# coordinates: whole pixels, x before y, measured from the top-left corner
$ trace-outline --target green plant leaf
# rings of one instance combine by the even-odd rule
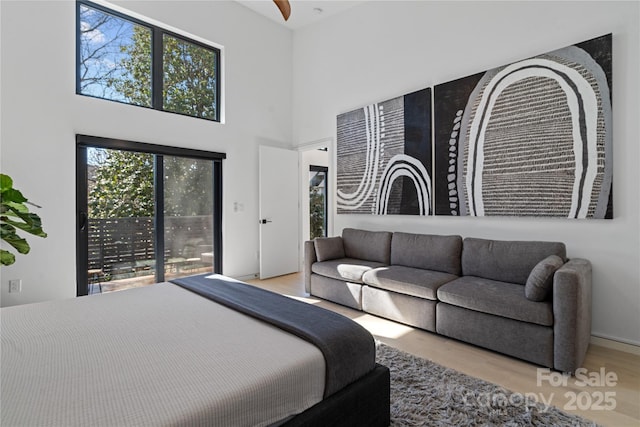
[[[5,204],[9,202],[19,203],[21,204],[28,201],[22,194],[20,191],[12,188],[6,188],[8,189],[3,189],[1,194],[2,196],[2,203]]]
[[[40,218],[35,214],[31,213],[29,214],[25,214],[19,216],[23,219],[28,218],[25,222],[19,222],[11,220],[7,218],[3,218],[4,223],[9,224],[17,228],[27,232],[34,235],[41,237],[47,237],[47,235],[42,228]]]
[[[3,265],[12,265],[15,261],[15,255],[5,250],[0,249],[0,264]]]
[[[20,202],[7,201],[3,200],[2,202],[2,206],[6,207],[7,210],[15,212],[16,214],[29,212],[29,210],[27,206]],[[6,213],[7,211],[3,212]]]
[[[29,207],[25,203],[36,206],[28,202],[27,198],[18,190],[13,187],[13,181],[8,175],[0,174],[0,238],[19,252],[17,253],[26,254],[30,252],[30,246],[24,238],[17,234],[18,230],[26,232],[39,237],[48,237],[42,228],[42,222],[40,217],[36,214],[29,211]],[[2,250],[1,254],[1,265],[12,265],[15,261],[15,255],[6,250]]]
[[[17,235],[15,227],[9,224],[4,223],[0,225],[0,234],[3,240],[15,248],[18,252],[22,254],[26,254],[30,252],[30,247],[26,240]]]
[[[3,192],[7,189],[9,189],[13,187],[13,181],[9,176],[4,174],[0,174],[0,192]]]

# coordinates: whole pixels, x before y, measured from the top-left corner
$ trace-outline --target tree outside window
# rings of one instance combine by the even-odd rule
[[[219,50],[112,11],[88,2],[78,2],[78,21],[77,94],[86,95],[215,121],[219,121]]]

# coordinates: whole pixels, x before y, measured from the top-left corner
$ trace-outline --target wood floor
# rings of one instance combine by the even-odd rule
[[[527,397],[533,396],[565,411],[582,416],[605,426],[640,426],[640,356],[591,344],[584,365],[586,371],[581,378],[573,377],[564,379],[567,385],[555,385],[564,381],[560,374],[543,369],[536,365],[424,331],[383,319],[309,296],[304,292],[303,275],[298,273],[266,280],[251,280],[249,283],[338,312],[354,320],[366,328],[379,340],[389,345],[464,373],[496,384]],[[596,384],[600,379],[609,386]]]

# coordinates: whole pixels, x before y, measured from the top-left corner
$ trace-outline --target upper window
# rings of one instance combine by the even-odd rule
[[[89,2],[77,1],[77,46],[76,93],[215,121],[219,121],[220,105],[220,80],[219,76],[220,50],[188,38]]]

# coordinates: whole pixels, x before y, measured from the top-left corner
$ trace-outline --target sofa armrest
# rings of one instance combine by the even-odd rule
[[[310,294],[311,288],[311,268],[312,264],[316,262],[317,258],[314,243],[313,241],[304,241],[304,277],[305,291]]]
[[[555,272],[553,283],[554,344],[554,369],[564,372],[573,372],[583,364],[585,358],[591,335],[592,305],[592,272],[591,263],[584,259],[572,259]]]

